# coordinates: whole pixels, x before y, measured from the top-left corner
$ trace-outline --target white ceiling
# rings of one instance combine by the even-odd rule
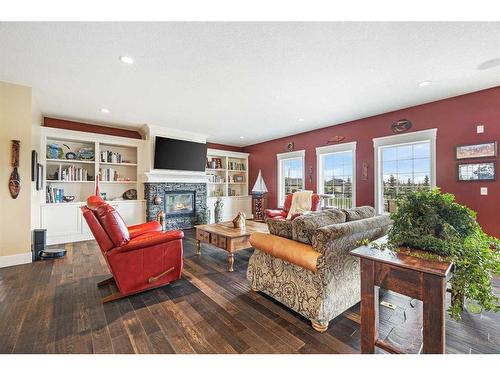
[[[238,145],[246,145],[478,90],[500,85],[500,67],[478,71],[477,65],[500,56],[500,23],[258,23],[0,23],[0,80],[32,86],[39,107],[44,115],[131,127],[147,124],[208,134],[209,141]],[[119,62],[120,55],[132,56],[136,61],[132,66]],[[418,83],[427,80],[434,81],[430,86],[419,87]],[[99,112],[102,107],[109,108],[109,115]]]

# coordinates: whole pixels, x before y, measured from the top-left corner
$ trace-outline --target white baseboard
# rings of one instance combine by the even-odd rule
[[[29,252],[28,253],[24,253],[12,255],[4,256],[0,256],[0,268],[7,267],[24,264],[31,263],[32,261],[32,254],[33,253]]]

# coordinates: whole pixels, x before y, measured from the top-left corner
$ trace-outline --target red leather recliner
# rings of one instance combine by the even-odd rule
[[[282,221],[286,219],[292,203],[293,193],[286,195],[283,209],[265,209],[265,215],[266,219],[278,220]],[[311,211],[319,211],[321,204],[321,197],[317,194],[313,193],[311,199]],[[296,214],[291,217],[292,220],[301,214]]]
[[[180,278],[183,270],[183,249],[182,240],[184,233],[180,230],[161,232],[161,225],[155,221],[128,227],[126,226],[118,212],[98,196],[90,196],[87,201],[87,205],[81,207],[83,215],[91,230],[98,244],[110,270],[112,277],[99,283],[98,286],[106,285],[114,281],[118,288],[119,292],[106,297],[101,301],[104,303],[143,291],[165,285]]]

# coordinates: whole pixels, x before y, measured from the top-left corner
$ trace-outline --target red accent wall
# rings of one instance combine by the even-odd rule
[[[286,152],[287,142],[294,142],[294,150],[305,150],[306,189],[317,190],[315,147],[327,145],[327,140],[336,135],[346,137],[341,143],[357,141],[356,160],[356,205],[374,205],[374,157],[373,138],[391,135],[390,125],[397,120],[405,118],[413,123],[412,131],[437,128],[437,184],[443,191],[455,194],[457,201],[466,205],[478,213],[478,221],[487,233],[500,238],[500,181],[464,182],[457,182],[457,162],[455,158],[455,145],[470,144],[496,140],[500,142],[500,86],[494,88],[383,114],[249,146],[243,148],[243,152],[249,152],[250,178],[249,185],[252,186],[260,168],[269,191],[269,206],[276,207],[277,165],[276,154]],[[368,176],[366,180],[362,179],[362,162],[368,163]],[[486,127],[483,134],[476,134],[476,127],[481,123]],[[480,187],[488,187],[488,196],[480,196]],[[310,167],[313,173],[309,176]]]

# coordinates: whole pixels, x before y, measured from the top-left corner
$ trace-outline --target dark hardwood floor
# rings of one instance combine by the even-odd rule
[[[226,273],[227,253],[204,244],[201,258],[195,255],[193,231],[186,231],[187,237],[184,242],[185,271],[182,279],[170,285],[103,305],[99,298],[110,293],[114,287],[97,288],[96,283],[110,275],[95,242],[91,241],[65,245],[69,254],[62,259],[0,269],[0,353],[360,353],[359,304],[332,321],[327,332],[320,334],[312,329],[308,321],[262,294],[251,291],[246,280],[246,267],[252,250],[240,251],[235,258],[235,273]],[[471,314],[466,312],[461,323],[447,319],[446,348],[448,353],[500,353],[500,314],[490,313]],[[422,306],[400,295],[386,293],[383,299],[398,306],[395,310],[380,306],[380,331],[394,340],[419,345],[418,309]],[[495,278],[495,289],[500,292],[500,280]]]

